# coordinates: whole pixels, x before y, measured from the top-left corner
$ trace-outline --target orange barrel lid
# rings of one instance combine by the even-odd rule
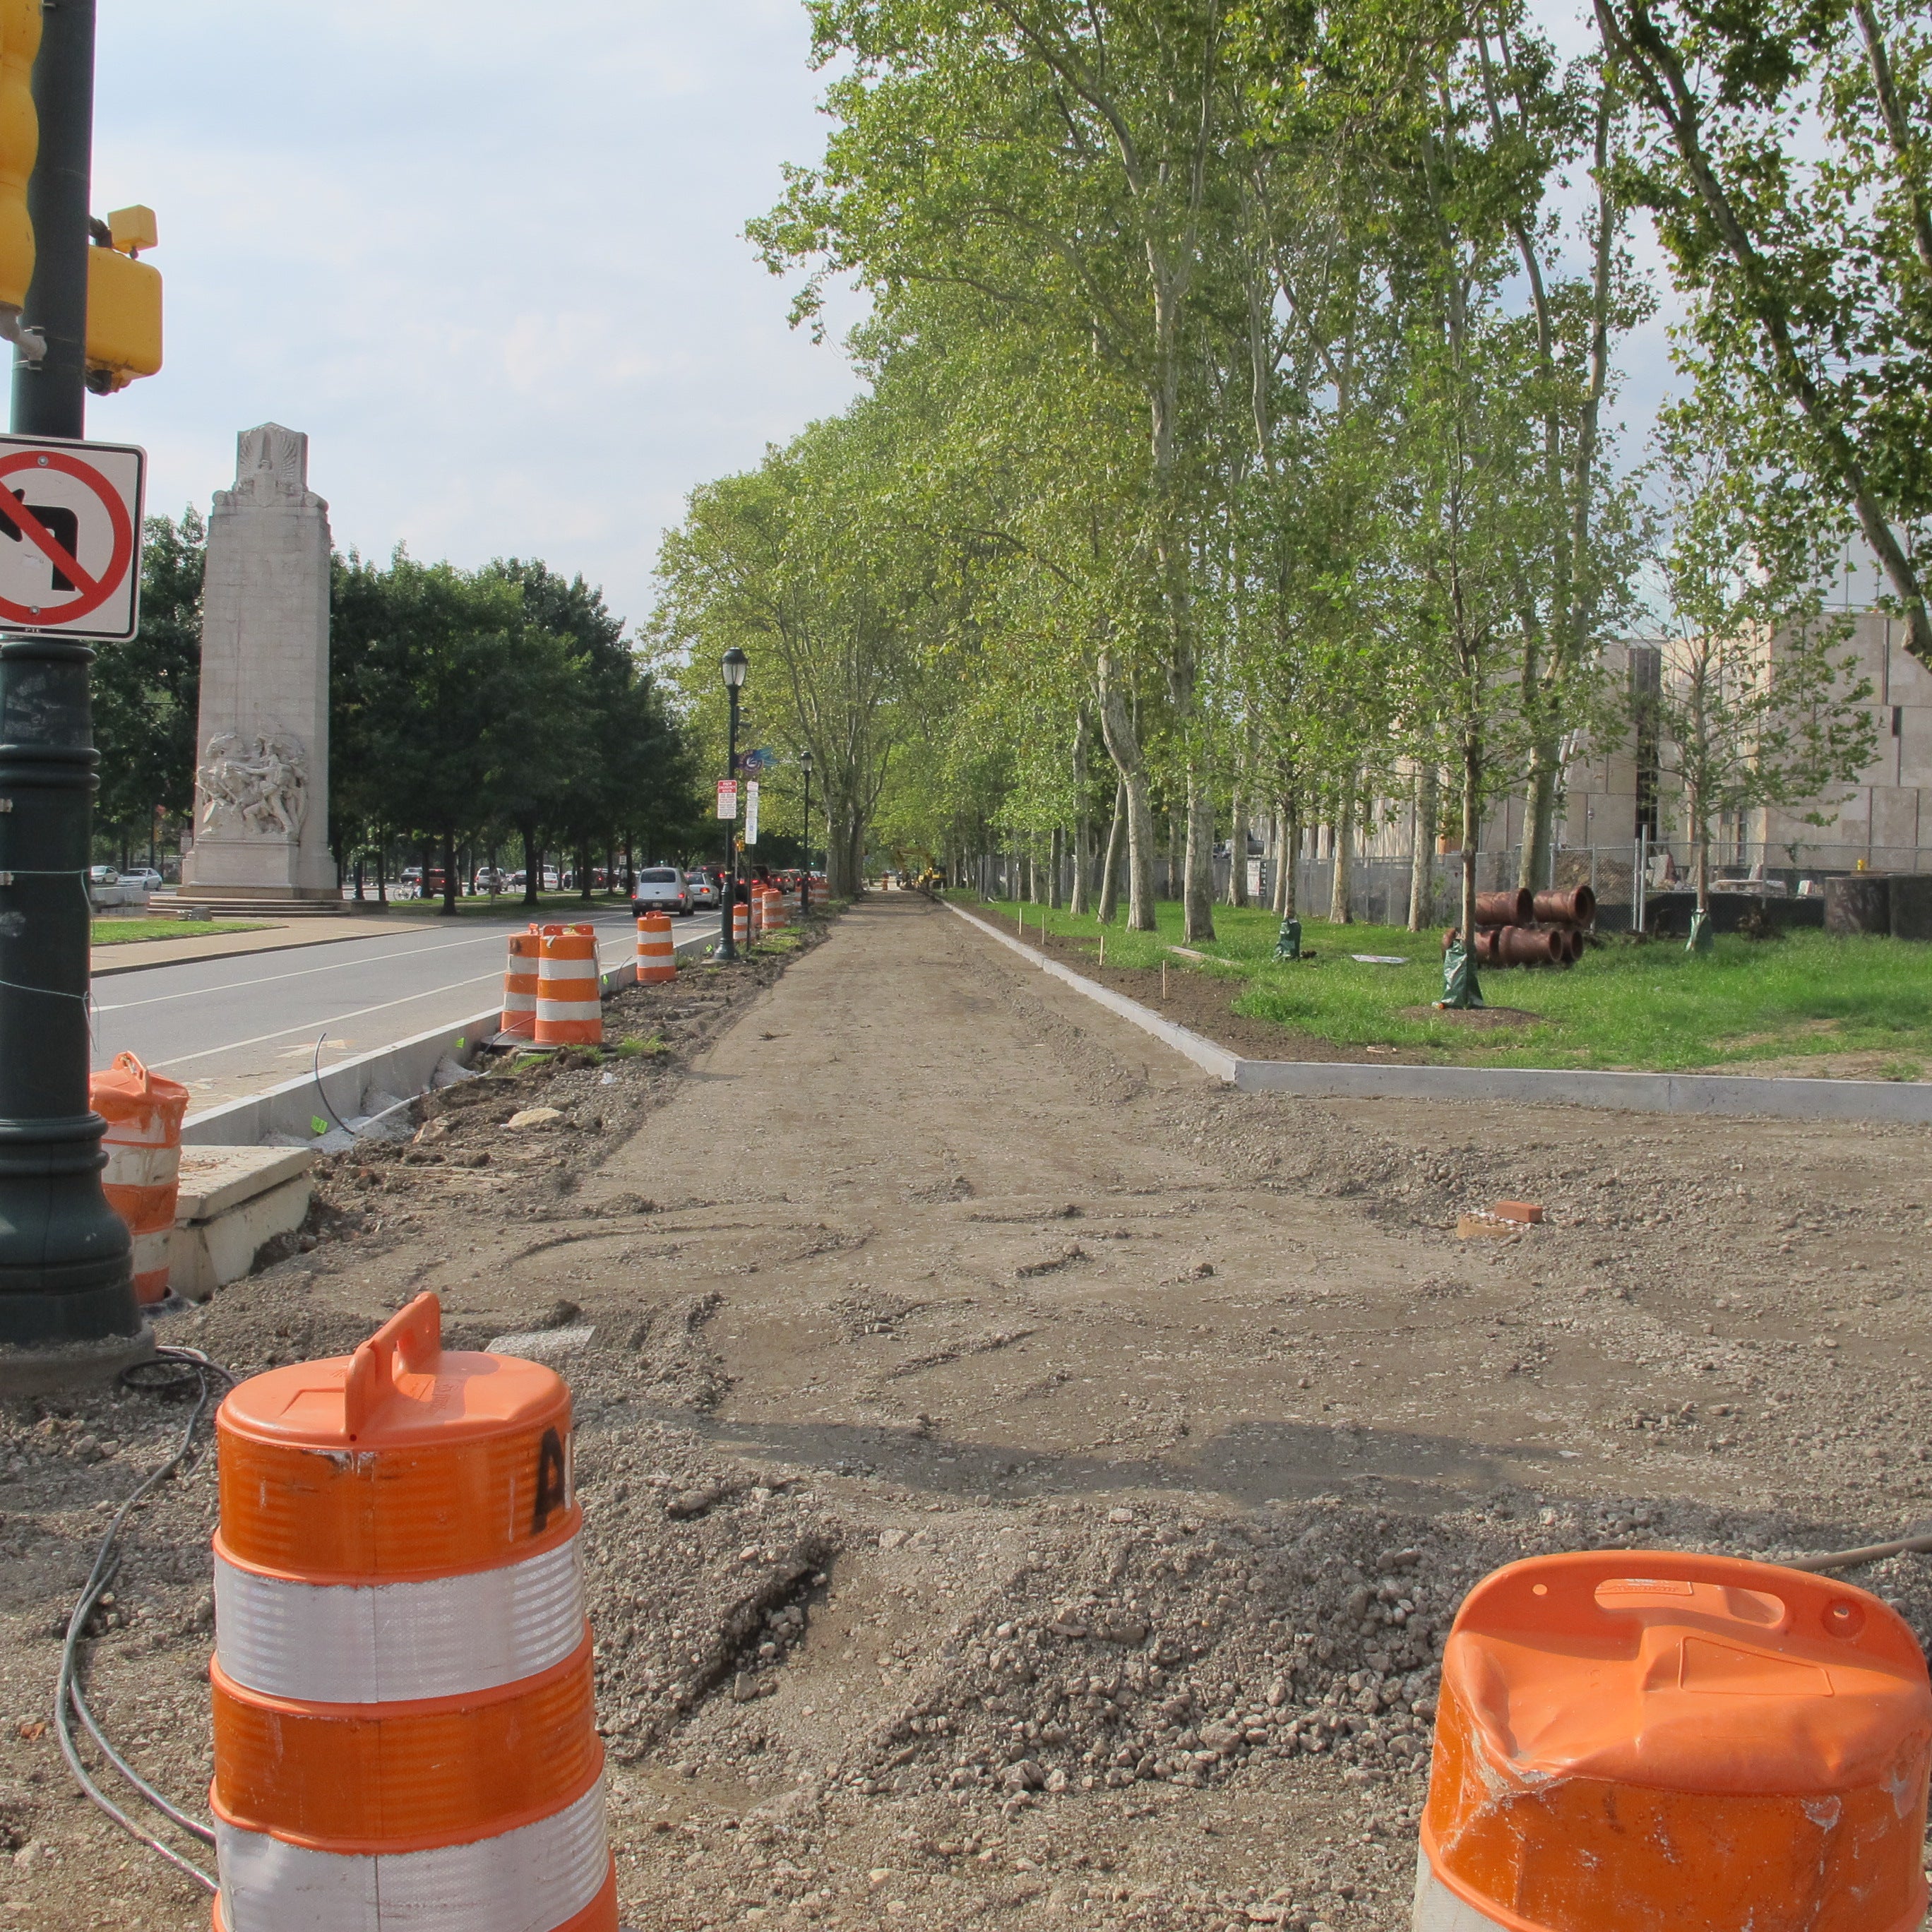
[[[123,1052],[116,1057],[110,1067],[90,1076],[90,1102],[94,1111],[112,1124],[153,1114],[177,1126],[184,1116],[190,1096],[185,1085],[151,1070],[133,1053]]]
[[[1876,1597],[1826,1576],[1720,1557],[1614,1550],[1532,1558],[1496,1572],[1466,1598],[1446,1647],[1423,1848],[1433,1876],[1494,1923],[1518,1932],[1580,1932],[1645,1924],[1689,1932],[1905,1932],[1919,1925],[1928,1897],[1921,1861],[1932,1748],[1932,1697],[1924,1654],[1904,1622]]]
[[[441,1349],[440,1303],[424,1294],[393,1317],[352,1355],[293,1364],[252,1377],[229,1393],[218,1414],[221,1554],[255,1568],[310,1582],[373,1582],[427,1579],[517,1562],[568,1539],[581,1520],[573,1494],[569,1390],[550,1368],[513,1358]]]

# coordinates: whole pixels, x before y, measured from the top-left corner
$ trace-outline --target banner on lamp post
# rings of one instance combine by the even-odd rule
[[[756,779],[746,782],[746,843],[755,845],[758,838],[760,784]]]

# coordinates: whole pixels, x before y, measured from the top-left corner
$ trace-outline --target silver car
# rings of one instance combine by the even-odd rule
[[[633,915],[638,917],[652,912],[664,911],[686,916],[693,911],[692,901],[683,872],[674,867],[662,866],[643,868],[636,872],[632,903]]]

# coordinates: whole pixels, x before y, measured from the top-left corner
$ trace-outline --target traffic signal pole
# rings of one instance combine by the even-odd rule
[[[91,1110],[88,982],[92,807],[98,758],[92,742],[88,646],[72,640],[10,635],[0,639],[0,1394],[16,1394],[109,1376],[153,1350],[132,1286],[130,1237],[103,1193],[103,1120]],[[23,322],[44,334],[46,352],[37,362],[16,362],[11,421],[16,434],[80,439],[84,434],[95,0],[46,0],[32,82],[40,144],[28,196],[36,247]]]

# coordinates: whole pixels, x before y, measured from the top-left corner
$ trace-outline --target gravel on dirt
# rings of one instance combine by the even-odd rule
[[[1924,1130],[1370,1102],[1321,1106],[1234,1093],[911,894],[862,902],[795,952],[614,1001],[605,1052],[496,1073],[427,1100],[410,1142],[337,1158],[303,1234],[169,1332],[242,1372],[349,1348],[418,1291],[437,1292],[452,1347],[517,1337],[572,1382],[613,1828],[626,1923],[638,1928],[1072,1926],[1391,1932],[1406,1924],[1442,1646],[1462,1594],[1500,1563],[1564,1548],[1702,1549],[1764,1557],[1852,1546],[1924,1527],[1932,1511]],[[98,1392],[0,1409],[0,1900],[13,1924],[66,1932],[116,1922],[176,1932],[207,1923],[206,1902],[73,1795],[45,1725],[64,1615],[114,1502],[166,1453],[178,1413],[154,1397]],[[213,1483],[205,1466],[140,1510],[89,1661],[96,1711],[134,1762],[182,1802],[206,1792]],[[1932,1559],[1904,1555],[1856,1575],[1932,1633]],[[1546,1219],[1502,1240],[1459,1242],[1456,1217],[1507,1198],[1542,1204]]]

